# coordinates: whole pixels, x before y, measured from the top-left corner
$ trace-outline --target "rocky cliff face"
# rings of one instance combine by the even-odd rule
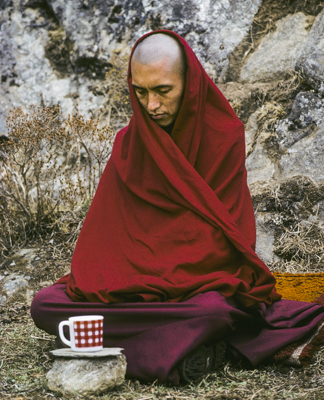
[[[196,52],[210,74],[220,80],[224,79],[229,63],[228,57],[242,40],[250,28],[253,18],[260,4],[260,0],[236,1],[232,0],[212,1],[208,0],[200,1],[191,0],[170,2],[169,0],[151,1],[143,0],[110,1],[102,0],[88,1],[74,0],[5,0],[5,4],[0,8],[1,41],[0,50],[1,59],[0,64],[1,81],[0,98],[0,133],[5,131],[5,119],[10,108],[39,102],[39,93],[43,93],[49,103],[60,103],[65,115],[77,110],[86,117],[97,112],[104,99],[94,89],[104,78],[110,66],[109,62],[113,51],[127,52],[137,39],[143,34],[151,30],[164,28],[174,30],[186,38]]]
[[[137,38],[151,30],[163,28],[176,31],[189,42],[210,75],[220,87],[246,126],[247,161],[248,177],[256,212],[258,235],[257,253],[274,269],[294,270],[297,265],[314,271],[323,269],[322,254],[314,254],[312,242],[324,238],[324,152],[324,15],[323,2],[298,0],[287,2],[264,0],[189,0],[179,1],[159,0],[3,0],[0,6],[0,133],[6,133],[5,118],[12,107],[38,103],[40,92],[51,103],[60,103],[64,116],[77,111],[87,117],[97,114],[105,105],[105,95],[97,88],[103,84],[113,52],[127,53]]]

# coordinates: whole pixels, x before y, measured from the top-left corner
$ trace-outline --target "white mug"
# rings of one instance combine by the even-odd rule
[[[104,317],[97,315],[89,315],[87,316],[79,316],[71,317],[67,320],[61,321],[59,324],[59,335],[62,342],[69,346],[73,351],[82,352],[89,352],[98,351],[103,349],[103,321]],[[70,341],[64,336],[63,327],[68,325],[70,333]]]

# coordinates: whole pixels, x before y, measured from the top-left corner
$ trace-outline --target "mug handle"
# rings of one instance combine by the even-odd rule
[[[61,321],[59,324],[58,328],[59,332],[60,339],[61,339],[63,343],[64,343],[70,347],[72,346],[71,343],[71,341],[67,340],[64,334],[63,329],[64,326],[69,326],[70,328],[70,322],[68,321]]]

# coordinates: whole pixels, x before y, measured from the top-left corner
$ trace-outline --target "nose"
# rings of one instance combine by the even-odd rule
[[[147,110],[149,111],[153,111],[157,110],[160,106],[160,102],[157,95],[154,93],[149,93],[148,95]]]

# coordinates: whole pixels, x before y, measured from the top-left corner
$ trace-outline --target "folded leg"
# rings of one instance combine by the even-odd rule
[[[187,301],[176,303],[128,303],[107,305],[102,303],[72,302],[65,292],[65,285],[57,284],[41,290],[34,298],[31,308],[31,313],[36,325],[51,334],[58,335],[57,329],[59,322],[72,316],[83,315],[99,314],[104,316],[104,347],[122,347],[127,358],[127,375],[141,380],[152,381],[157,379],[161,382],[168,381],[176,385],[179,381],[179,375],[177,369],[178,363],[189,353],[203,343],[217,341],[232,334],[238,322],[244,320],[252,321],[252,317],[237,308],[234,300],[228,300],[215,291],[197,295]]]
[[[210,292],[199,294],[184,302],[172,303],[161,303],[147,302],[110,304],[82,302],[73,302],[66,293],[64,284],[57,284],[41,290],[35,297],[31,307],[31,313],[36,325],[51,334],[58,335],[57,329],[59,322],[72,316],[100,314],[104,316],[104,347],[122,347],[127,358],[127,376],[148,381],[170,382],[176,385],[179,381],[179,374],[177,368],[181,360],[202,344],[225,340],[227,344],[246,357],[254,366],[266,360],[287,345],[307,337],[315,331],[317,326],[324,317],[324,307],[310,303],[286,300],[281,300],[268,307],[264,305],[258,310],[240,310],[232,298],[227,299],[217,292]]]

